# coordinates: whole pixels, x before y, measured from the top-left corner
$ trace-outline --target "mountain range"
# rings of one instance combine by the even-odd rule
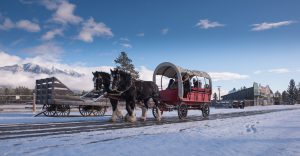
[[[85,75],[81,73],[79,73],[73,70],[59,69],[53,66],[49,68],[48,67],[44,67],[37,64],[29,63],[25,63],[27,64],[17,64],[9,66],[6,66],[0,67],[0,70],[5,71],[9,71],[15,73],[22,72],[26,72],[36,74],[46,74],[50,76],[57,74],[61,74],[70,76],[75,77],[80,77]]]

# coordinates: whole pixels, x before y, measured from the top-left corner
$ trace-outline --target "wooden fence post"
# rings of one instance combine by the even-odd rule
[[[33,108],[33,113],[37,112],[36,111],[36,95],[37,94],[33,93],[33,105],[32,110]]]

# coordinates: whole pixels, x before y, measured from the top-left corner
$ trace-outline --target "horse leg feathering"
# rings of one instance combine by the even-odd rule
[[[120,111],[117,107],[116,112],[116,114],[118,118],[123,119],[123,116],[122,111]]]
[[[134,103],[132,102],[127,101],[126,104],[126,109],[128,113],[126,114],[125,121],[132,122],[136,122],[136,117]]]
[[[117,109],[118,101],[113,99],[110,99],[110,102],[112,106],[112,112],[113,110],[111,121],[114,122],[117,120],[118,116],[117,117],[117,112],[118,110]]]
[[[135,110],[133,108],[132,114],[128,116],[128,121],[131,122],[136,122],[136,117]]]
[[[146,121],[147,115],[147,109],[144,107],[142,107],[142,112],[141,121]]]
[[[114,111],[113,112],[111,120],[112,122],[116,122],[118,116],[117,115],[117,111],[116,110]]]
[[[155,106],[153,107],[156,107],[158,111],[157,114],[157,119],[156,117],[157,121],[161,121],[161,112],[158,105],[159,105],[158,101],[155,97],[153,100],[155,102]]]

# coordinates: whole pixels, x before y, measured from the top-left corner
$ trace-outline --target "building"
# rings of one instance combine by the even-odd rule
[[[234,92],[230,92],[229,94],[222,96],[222,100],[225,101],[233,102],[236,101],[243,101],[245,102],[245,106],[267,105],[273,105],[274,103],[274,96],[272,91],[268,85],[266,86],[262,86],[259,84],[254,82],[252,87],[248,88],[243,88]]]

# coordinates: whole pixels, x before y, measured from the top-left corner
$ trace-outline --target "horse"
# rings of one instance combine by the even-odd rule
[[[141,119],[142,121],[146,121],[146,114],[149,107],[148,105],[148,101],[149,101],[151,97],[153,101],[154,102],[156,107],[158,108],[159,102],[158,104],[159,96],[159,91],[158,87],[155,83],[151,81],[147,81],[135,80],[130,73],[117,69],[113,69],[115,70],[111,70],[111,75],[113,80],[112,83],[112,90],[118,92],[121,98],[125,100],[126,102],[126,106],[127,114],[125,118],[126,120],[130,122],[134,122],[136,121],[135,112],[135,106],[136,102],[145,104],[142,107],[142,114]],[[157,120],[160,121],[161,119],[161,115],[159,110]]]
[[[94,74],[93,80],[94,84],[94,88],[96,91],[100,91],[101,90],[107,95],[114,93],[111,89],[111,82],[112,82],[110,74],[105,72],[101,72],[95,71],[97,72],[92,72],[93,76]],[[118,99],[113,97],[114,96],[108,96],[109,99],[112,106],[112,110],[113,110],[111,121],[114,122],[118,119],[116,118],[123,118],[122,112],[118,109],[117,104],[118,106]]]

